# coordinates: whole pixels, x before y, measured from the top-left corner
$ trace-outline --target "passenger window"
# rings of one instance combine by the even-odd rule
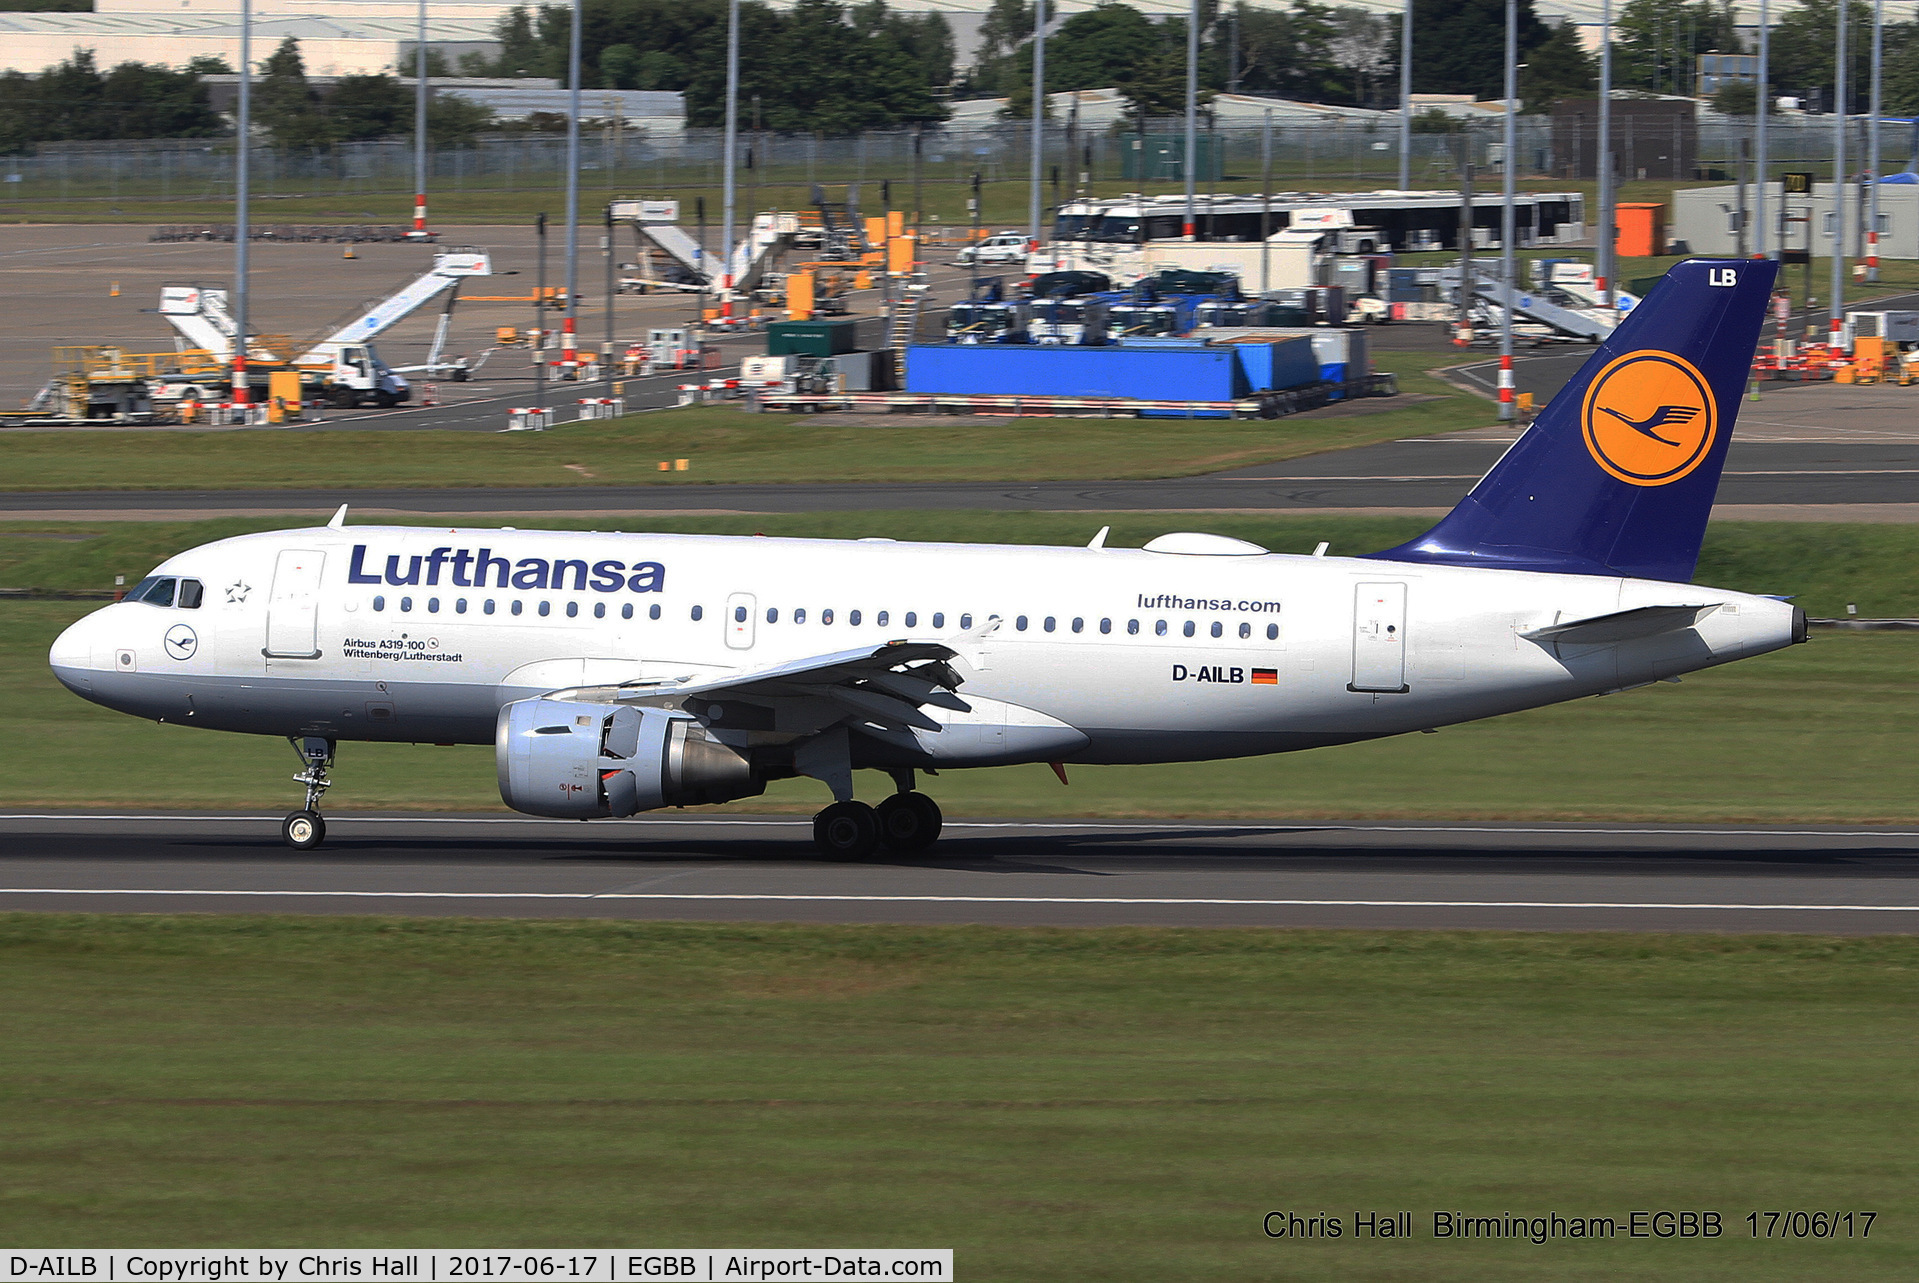
[[[1021,615],[1016,618],[1015,624],[1016,630],[1024,632],[1028,626],[1028,617]]]
[[[822,610],[820,618],[822,624],[830,626],[834,621],[834,611],[830,608]]]
[[[1073,619],[1071,627],[1075,634],[1083,632],[1084,627],[1084,619],[1079,617]]]
[[[459,614],[463,614],[467,612],[467,600],[463,598],[455,600],[455,612]]]
[[[1194,636],[1196,630],[1195,623],[1189,620],[1184,623],[1183,628],[1183,635],[1189,638]]]
[[[943,612],[935,612],[932,617],[932,626],[936,629],[940,629],[945,627],[945,617]]]
[[[1252,626],[1250,623],[1242,622],[1239,627],[1239,636],[1241,640],[1250,639],[1252,632]]]
[[[606,615],[606,606],[604,602],[596,602],[594,606],[594,617],[597,619],[604,619]]]
[[[1268,641],[1276,640],[1278,635],[1278,628],[1277,624],[1269,624],[1266,631],[1266,637]]]
[[[573,618],[578,616],[578,603],[570,600],[566,605],[565,613],[568,618]]]
[[[516,616],[521,615],[523,610],[523,602],[517,599],[511,603],[511,615]]]
[[[766,622],[770,624],[774,624],[778,622],[779,614],[778,608],[768,608],[766,612]]]
[[[970,630],[973,625],[973,618],[969,612],[960,616],[960,629],[963,631]]]
[[[631,603],[622,604],[621,617],[624,620],[631,620],[634,615],[634,609]]]
[[[541,601],[537,607],[537,612],[539,616],[544,617],[550,615],[550,603],[546,601]]]
[[[796,608],[793,613],[793,621],[795,624],[802,625],[806,622],[806,612],[805,608]]]
[[[496,602],[492,599],[486,599],[483,605],[483,613],[490,616],[494,614],[496,609]]]
[[[1212,622],[1210,633],[1213,638],[1221,638],[1223,635],[1223,624],[1218,621]]]
[[[879,611],[876,617],[876,625],[880,627],[884,627],[888,626],[889,618],[889,611]]]
[[[703,618],[703,607],[699,605],[694,605],[691,609],[691,619],[695,622],[700,622]]]
[[[1156,635],[1161,636],[1167,635],[1168,627],[1167,621],[1163,620],[1158,620],[1155,625],[1155,631]]]
[[[1112,629],[1112,623],[1110,618],[1102,618],[1100,622],[1099,629],[1102,635],[1110,634]]]
[[[747,607],[743,605],[735,606],[734,616],[735,622],[742,623],[746,622],[748,615]]]
[[[911,628],[917,626],[917,613],[909,611],[904,615],[904,622],[906,627]]]
[[[1128,620],[1127,631],[1129,635],[1136,635],[1140,632],[1139,620]]]
[[[661,616],[661,607],[657,604],[650,606],[648,616],[650,620],[658,621]]]
[[[409,596],[400,598],[399,609],[403,612],[410,612],[413,604],[413,599]]]
[[[440,599],[436,597],[428,599],[427,606],[428,613],[438,613],[440,606]]]
[[[182,579],[179,584],[177,606],[183,609],[199,609],[203,598],[203,587],[202,582],[194,579]]]
[[[1049,633],[1054,632],[1056,628],[1056,618],[1049,616],[1044,619],[1043,624],[1043,630]]]
[[[849,626],[859,626],[861,622],[861,612],[857,609],[849,611],[848,618]]]
[[[385,608],[385,599],[383,595],[376,595],[373,599],[372,604],[373,610],[377,612],[383,612]]]

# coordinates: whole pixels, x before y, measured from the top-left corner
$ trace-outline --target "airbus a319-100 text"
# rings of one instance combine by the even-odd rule
[[[367,526],[330,525],[225,539],[172,556],[125,597],[71,625],[50,650],[58,680],[89,701],[160,722],[290,738],[302,760],[307,802],[282,827],[295,848],[323,840],[319,803],[339,742],[493,743],[503,801],[533,815],[587,819],[756,796],[774,779],[811,776],[832,792],[813,829],[819,847],[840,858],[926,848],[940,833],[940,808],[914,785],[918,773],[1017,763],[1155,763],[1278,753],[1399,735],[1649,683],[1805,640],[1804,614],[1786,601],[1690,584],[1776,264],[1696,260],[1677,265],[1458,506],[1425,536],[1369,556],[1284,555],[1213,534],[1167,534],[1141,549],[1044,547]],[[884,771],[897,787],[875,808],[855,799],[855,771]]]

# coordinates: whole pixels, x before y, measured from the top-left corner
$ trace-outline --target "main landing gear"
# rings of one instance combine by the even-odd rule
[[[943,823],[942,811],[932,798],[912,789],[912,773],[908,771],[895,776],[900,788],[876,808],[855,800],[835,802],[817,814],[814,820],[814,845],[829,858],[854,861],[871,857],[882,846],[897,853],[913,853],[929,849],[939,836]]]
[[[316,848],[324,841],[326,830],[325,822],[318,811],[319,800],[329,787],[328,770],[334,759],[335,745],[333,741],[318,737],[289,737],[289,741],[300,756],[305,769],[292,779],[306,787],[305,808],[287,815],[282,824],[282,837],[288,846],[303,851]]]

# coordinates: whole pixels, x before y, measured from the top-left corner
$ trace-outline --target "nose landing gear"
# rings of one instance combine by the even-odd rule
[[[287,815],[282,824],[282,837],[288,846],[301,851],[317,848],[325,839],[326,825],[318,810],[319,801],[330,785],[328,770],[334,760],[335,742],[324,738],[309,737],[289,737],[289,741],[301,758],[305,769],[292,778],[306,788],[305,808]]]

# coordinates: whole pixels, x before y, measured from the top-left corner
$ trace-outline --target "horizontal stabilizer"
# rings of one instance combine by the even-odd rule
[[[1601,645],[1641,639],[1690,627],[1717,609],[1718,605],[1667,605],[1637,608],[1535,630],[1522,634],[1525,639],[1541,643]]]

